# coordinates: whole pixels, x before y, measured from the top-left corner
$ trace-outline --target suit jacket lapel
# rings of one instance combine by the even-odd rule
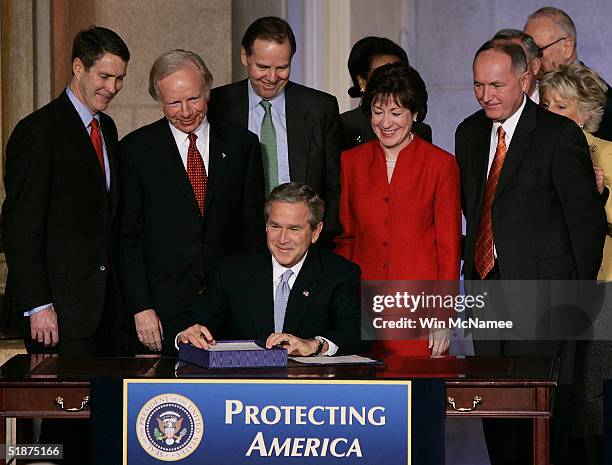
[[[494,202],[503,191],[516,171],[529,147],[530,147],[533,141],[532,133],[536,125],[536,105],[527,97],[526,104],[520,117],[509,147],[506,156],[499,180],[494,199]]]
[[[223,108],[222,111],[226,111],[228,115],[227,119],[236,122],[243,127],[248,128],[249,117],[248,112],[249,107],[248,86],[248,78],[235,84],[235,95],[229,108]]]
[[[492,121],[485,116],[482,111],[481,118],[478,122],[478,126],[474,135],[474,144],[472,160],[473,164],[472,169],[475,177],[474,180],[479,189],[478,200],[478,219],[480,216],[485,194],[488,175],[488,168],[490,145],[492,125]]]
[[[68,132],[64,135],[63,140],[76,147],[74,152],[77,156],[82,157],[82,161],[87,168],[99,189],[101,194],[107,195],[106,182],[102,171],[100,167],[99,161],[87,129],[84,125],[78,113],[69,99],[65,91],[58,97],[59,103],[60,120],[68,123],[64,125],[59,126]],[[102,195],[99,200],[104,201],[104,197]]]
[[[287,129],[288,154],[290,175],[291,181],[305,182],[310,150],[310,137],[312,130],[307,118],[309,112],[308,108],[296,92],[297,89],[293,83],[289,81],[285,87],[285,110]]]
[[[231,151],[227,149],[226,141],[221,129],[217,125],[214,119],[210,122],[209,141],[209,159],[208,180],[205,204],[205,211],[209,207],[220,184],[225,175],[226,168],[231,155]]]
[[[155,147],[158,159],[162,167],[171,179],[176,183],[179,190],[193,206],[193,208],[199,212],[199,207],[185,168],[183,164],[174,138],[171,131],[167,120],[164,118],[156,122],[159,126],[159,131],[155,131],[157,138],[149,147]]]
[[[110,187],[109,191],[110,199],[111,222],[117,209],[119,197],[118,174],[117,170],[119,169],[114,148],[113,139],[109,133],[103,118],[101,116],[101,128],[105,142],[110,172]]]
[[[290,293],[284,320],[283,332],[288,333],[297,333],[305,314],[309,307],[312,298],[311,296],[316,290],[316,284],[318,280],[322,279],[322,271],[320,263],[319,252],[316,247],[311,247],[304,263],[295,281]]]

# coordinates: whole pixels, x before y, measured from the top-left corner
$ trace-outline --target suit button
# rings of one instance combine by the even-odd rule
[[[388,226],[390,224],[388,220],[385,220],[384,223],[384,225]]]
[[[385,247],[389,246],[388,245],[388,242],[387,241],[383,241],[382,245]]]
[[[386,263],[385,265],[384,263],[382,266],[382,269],[386,269],[387,267]]]
[[[106,269],[107,268],[103,265],[99,267],[100,271],[105,271]]]
[[[388,203],[390,201],[389,197],[384,197],[383,199],[385,203]]]

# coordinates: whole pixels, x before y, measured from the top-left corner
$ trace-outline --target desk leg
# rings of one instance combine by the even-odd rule
[[[550,465],[550,417],[544,418],[533,418],[533,465]],[[536,393],[536,407],[538,411],[550,412],[549,399],[549,390],[546,388],[537,388]]]
[[[0,444],[5,445],[8,443],[8,431],[10,428],[10,426],[8,426],[9,418],[0,418]],[[0,459],[0,463],[4,465],[6,462],[3,455]]]

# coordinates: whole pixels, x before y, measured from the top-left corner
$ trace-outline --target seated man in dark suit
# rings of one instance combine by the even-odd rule
[[[360,271],[358,266],[343,258],[319,247],[310,247],[319,238],[323,225],[324,203],[310,187],[302,183],[287,183],[274,188],[265,205],[267,243],[269,251],[256,254],[244,254],[229,259],[218,268],[207,291],[205,308],[197,308],[184,316],[185,325],[176,329],[188,328],[177,335],[177,340],[203,349],[215,344],[215,335],[229,339],[266,339],[267,348],[283,343],[291,355],[330,355],[360,352],[360,297],[359,293]]]

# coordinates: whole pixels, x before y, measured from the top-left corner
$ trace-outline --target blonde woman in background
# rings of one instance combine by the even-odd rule
[[[606,237],[602,262],[598,276],[599,280],[612,281],[612,200],[610,194],[612,190],[612,142],[595,137],[592,133],[596,132],[601,121],[606,100],[606,93],[607,86],[596,72],[581,64],[574,63],[560,66],[558,70],[546,74],[540,83],[540,102],[542,106],[550,111],[570,118],[582,128],[588,143],[594,167],[598,191],[603,195],[606,188],[608,189],[605,206],[608,223],[608,233]]]

